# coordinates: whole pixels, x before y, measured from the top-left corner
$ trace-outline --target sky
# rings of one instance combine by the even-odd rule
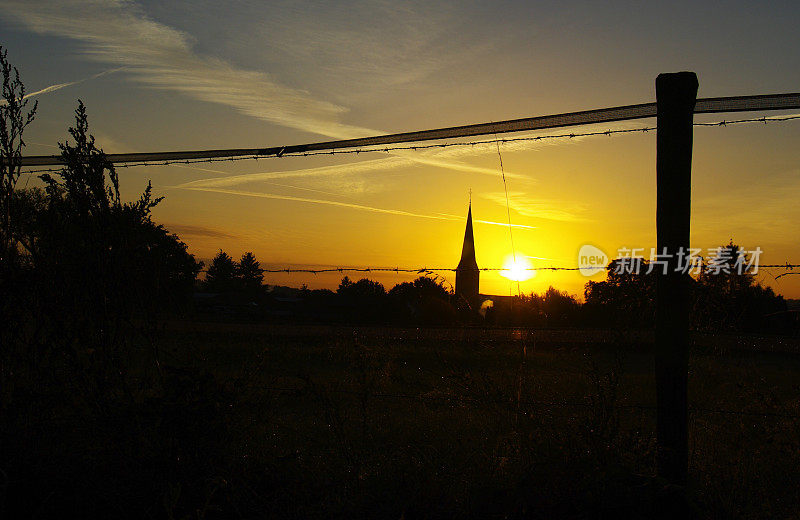
[[[79,98],[87,105],[91,133],[106,153],[278,146],[511,119],[655,101],[654,82],[658,73],[691,70],[699,75],[699,97],[800,92],[800,48],[796,43],[797,2],[400,2],[394,1],[290,2],[0,0],[0,41],[39,108],[35,122],[26,130],[27,154],[56,154],[58,142],[64,142]],[[579,248],[589,243],[615,258],[619,249],[655,247],[655,132],[516,143],[495,144],[434,150],[131,168],[119,170],[123,196],[134,200],[151,179],[156,194],[165,196],[153,217],[182,238],[197,257],[209,260],[220,248],[235,257],[252,250],[265,267],[351,266],[454,267],[458,262],[471,189],[478,266],[503,267],[512,251],[507,221],[511,219],[515,255],[533,266],[577,266]],[[732,241],[748,250],[761,249],[760,263],[800,263],[797,222],[800,213],[800,121],[695,129],[692,180],[692,246],[706,251]],[[518,286],[496,273],[481,273],[481,293],[543,292],[551,285],[581,297],[587,278],[576,272],[539,271]],[[279,274],[266,277],[269,284],[336,288],[340,275]],[[800,298],[800,277],[762,271],[758,279],[788,297]],[[547,134],[642,127],[655,124],[654,119],[579,127]],[[373,273],[369,276],[389,286],[414,276]],[[696,116],[696,121],[707,121],[777,113]],[[500,155],[507,181],[508,209],[500,167]],[[26,176],[20,185],[37,185],[36,177]]]

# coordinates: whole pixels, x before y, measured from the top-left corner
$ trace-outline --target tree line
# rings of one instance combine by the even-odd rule
[[[492,326],[579,327],[626,329],[653,327],[655,312],[655,271],[651,272],[645,259],[636,259],[637,269],[624,267],[631,259],[618,258],[608,263],[605,280],[585,283],[583,303],[575,296],[552,287],[541,293],[520,294],[512,297],[485,297],[481,309],[468,309],[456,296],[451,285],[444,278],[429,274],[410,282],[400,283],[388,290],[379,282],[365,278],[355,281],[345,276],[335,291],[326,289],[309,290],[305,287],[298,291],[299,301],[294,304],[295,311],[281,317],[323,321],[404,325],[449,325],[462,324]],[[713,273],[701,267],[699,276],[689,278],[692,306],[692,324],[695,329],[708,331],[789,332],[794,325],[785,300],[770,288],[759,284],[751,270],[738,271],[734,265],[739,247],[732,243],[720,248],[721,267]],[[263,282],[263,271],[252,252],[245,253],[237,263],[221,249],[211,263],[204,281],[197,286],[202,290],[213,293],[239,294],[246,300],[263,306],[263,314],[249,309],[251,317],[264,318],[274,304],[270,296],[284,296],[287,288],[274,288],[274,295]]]

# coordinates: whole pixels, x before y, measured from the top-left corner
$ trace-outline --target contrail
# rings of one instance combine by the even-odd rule
[[[355,163],[294,170],[259,172],[196,180],[188,182],[176,187],[215,187],[234,186],[247,183],[277,179],[303,177],[363,173],[395,169],[410,166],[417,163],[459,171],[470,172],[493,176],[497,174],[495,170],[463,164],[453,161],[440,161],[433,158],[401,156],[397,156],[363,161]],[[516,177],[516,174],[509,174],[508,177]]]
[[[508,223],[490,221],[478,219],[473,219],[474,222],[479,223],[491,225],[496,225],[504,227],[508,227],[510,225]],[[439,215],[450,218],[454,220],[461,220],[463,217],[456,215],[445,213],[436,213]],[[513,228],[528,229],[537,229],[536,226],[523,225],[517,224],[513,224],[511,225]]]
[[[213,188],[234,186],[246,183],[288,178],[334,175],[359,173],[373,171],[377,169],[393,169],[405,166],[411,162],[399,157],[370,160],[354,163],[286,171],[270,172],[261,172],[195,180],[176,186],[180,188],[191,188],[200,187]]]
[[[79,80],[51,85],[37,91],[26,94],[20,99],[24,100],[32,97],[57,91],[61,89],[85,82],[112,73],[125,69],[127,67],[117,67],[119,68],[110,69]],[[6,99],[0,100],[0,105],[4,105],[7,104]]]
[[[464,219],[461,217],[445,215],[430,215],[417,213],[394,209],[381,208],[352,203],[320,199],[315,199],[268,193],[198,187],[182,187],[188,190],[262,198],[327,205],[380,213],[429,219],[460,222]],[[506,226],[507,224],[489,221],[476,220],[477,223]],[[533,229],[529,226],[515,225],[515,227],[528,228]]]
[[[333,196],[347,196],[341,194],[317,189],[294,185],[269,181],[265,181],[265,183],[274,186],[283,187]],[[226,172],[207,168],[188,166],[176,164],[169,165],[170,166],[219,174],[223,174]],[[169,187],[170,188],[185,188],[192,187],[192,183],[197,181],[191,181],[191,182]],[[203,187],[202,185],[198,187]]]
[[[30,93],[23,96],[22,99],[27,99],[39,95],[59,90],[63,88],[71,86],[79,82],[78,80],[74,82],[69,82],[51,85],[35,92]]]
[[[495,225],[504,227],[508,227],[510,225],[507,223],[497,222],[478,219],[475,219],[474,222],[484,224]],[[511,224],[511,228],[528,229],[536,229],[536,227],[532,226],[516,224]]]
[[[444,216],[428,215],[409,212],[402,210],[380,208],[351,203],[321,199],[315,199],[268,193],[254,192],[223,189],[215,189],[199,187],[185,187],[184,189],[190,190],[253,197],[292,201],[336,206],[373,212],[430,219],[450,221],[459,219]]]

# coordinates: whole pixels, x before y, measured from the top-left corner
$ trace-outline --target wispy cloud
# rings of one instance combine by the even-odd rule
[[[577,203],[552,199],[540,199],[530,197],[524,192],[509,192],[508,199],[508,204],[512,210],[523,216],[559,221],[573,222],[585,220],[581,215],[586,209],[584,205]],[[480,194],[480,196],[502,206],[506,206],[506,195],[502,192]]]
[[[38,2],[34,10],[27,1],[8,0],[0,4],[0,13],[33,32],[69,38],[81,43],[80,52],[88,59],[125,68],[130,79],[151,87],[172,91],[198,100],[228,106],[243,114],[276,124],[336,139],[378,135],[381,131],[345,123],[340,120],[348,111],[347,107],[317,98],[308,91],[291,87],[271,73],[243,68],[222,59],[196,53],[194,39],[187,33],[152,19],[140,5],[122,0],[46,0]],[[392,156],[355,166],[348,165],[338,168],[261,173],[225,179],[225,187],[258,180],[309,175],[329,175],[355,171],[379,171],[418,164],[483,175],[496,175],[498,170],[462,163],[459,158],[488,153],[487,145],[420,152],[392,152]],[[415,42],[427,42],[423,46],[430,46],[442,39],[433,35],[442,21],[421,20],[422,25],[407,22],[408,9],[384,2],[380,7],[391,20],[406,20],[403,30],[409,32],[403,40],[413,47],[406,49],[395,49],[385,46],[390,58],[395,51],[399,57],[413,54]],[[341,50],[339,43],[352,38],[352,34],[325,34],[314,41],[284,49],[290,56],[293,52],[298,60],[319,54],[320,49],[337,49],[351,65],[354,61],[348,49]],[[374,43],[385,41],[385,31],[399,27],[396,22],[387,23],[383,28],[362,25],[363,34]],[[549,145],[555,142],[528,141],[503,144],[502,149],[509,152]],[[37,95],[54,91],[76,83],[58,83],[30,95]],[[388,83],[402,83],[415,76],[405,72],[395,79],[383,78]],[[425,66],[426,74],[441,64],[430,62]],[[420,63],[407,64],[409,71],[420,70]],[[525,177],[516,172],[506,171],[508,178]],[[215,179],[204,179],[201,185],[214,186]],[[272,43],[290,41],[282,36]],[[281,20],[281,13],[277,12],[274,19]],[[362,46],[371,50],[375,44]],[[365,72],[376,72],[368,67]]]
[[[440,214],[424,214],[395,209],[374,207],[365,205],[347,202],[322,199],[316,199],[279,194],[236,190],[199,187],[187,187],[188,190],[251,197],[290,201],[305,203],[327,205],[358,210],[401,216],[447,221],[463,221],[463,217],[459,217],[454,215]],[[508,224],[482,220],[476,221],[477,223],[503,226]],[[514,225],[515,228],[532,229],[531,226]]]
[[[231,106],[242,113],[281,125],[328,136],[344,138],[370,134],[370,130],[342,124],[336,120],[346,109],[331,103],[314,99],[309,93],[283,85],[267,73],[238,68],[220,59],[198,55],[193,50],[193,40],[188,34],[150,19],[140,7],[130,2],[119,0],[97,0],[93,1],[57,0],[38,2],[34,10],[28,1],[12,1],[2,3],[1,10],[15,19],[24,27],[37,33],[66,37],[83,43],[82,52],[87,59],[127,67],[133,79],[149,86],[179,92],[199,100]]]
[[[235,235],[230,234],[223,231],[203,226],[183,224],[173,223],[167,223],[163,226],[170,232],[182,236],[198,236],[212,238],[221,238],[225,239],[230,238],[235,238]]]

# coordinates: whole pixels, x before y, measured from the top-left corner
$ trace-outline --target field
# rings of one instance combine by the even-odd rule
[[[652,338],[646,333],[563,330],[398,329],[329,327],[290,327],[182,322],[166,324],[157,343],[169,391],[150,412],[121,413],[126,435],[92,422],[66,421],[56,442],[46,431],[27,441],[39,447],[36,461],[61,459],[61,479],[42,486],[42,515],[91,497],[95,510],[118,511],[121,516],[215,518],[229,517],[520,518],[638,518],[687,516],[727,518],[796,517],[800,500],[797,483],[800,464],[800,350],[796,339],[695,336],[690,363],[690,482],[684,490],[654,478],[655,426]]]

